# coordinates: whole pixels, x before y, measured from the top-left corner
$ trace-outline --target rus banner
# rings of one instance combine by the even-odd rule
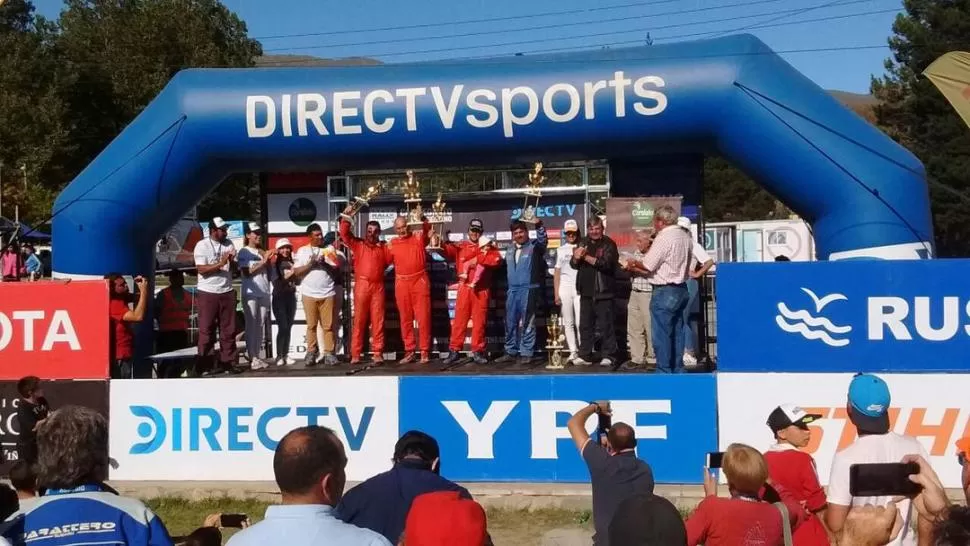
[[[16,283],[0,283],[0,380],[7,379],[15,380],[26,375],[35,375],[45,379],[104,379],[108,377],[109,343],[108,292],[104,281],[91,281]]]
[[[606,224],[607,233],[616,243],[621,252],[632,252],[636,250],[635,232],[640,230],[653,228],[653,219],[654,209],[663,205],[671,205],[680,216],[683,196],[649,196],[651,197],[611,198],[606,200],[607,219]]]

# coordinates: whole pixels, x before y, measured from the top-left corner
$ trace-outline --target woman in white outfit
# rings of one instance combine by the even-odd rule
[[[572,255],[580,236],[578,224],[575,220],[569,219],[564,224],[565,241],[557,250],[556,264],[554,270],[554,282],[555,302],[560,308],[569,354],[569,363],[578,358],[579,344],[578,330],[580,311],[580,298],[577,292],[576,285],[577,270],[569,264]]]
[[[246,246],[239,251],[237,259],[242,278],[242,296],[245,321],[245,335],[247,352],[252,370],[269,367],[269,363],[260,358],[260,352],[263,348],[266,329],[269,322],[271,303],[271,295],[269,273],[269,264],[276,251],[265,251],[260,248],[261,228],[258,223],[250,222],[245,236]]]

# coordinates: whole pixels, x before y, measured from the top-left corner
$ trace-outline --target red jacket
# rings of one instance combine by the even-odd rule
[[[478,244],[470,241],[464,241],[457,243],[446,243],[441,246],[446,259],[455,262],[459,283],[466,283],[475,282],[478,288],[489,288],[491,281],[491,269],[498,266],[501,262],[501,255],[497,249],[490,247],[486,250],[481,249]],[[476,279],[475,273],[478,266],[485,267],[480,278]]]
[[[395,274],[396,278],[412,276],[426,271],[427,256],[426,249],[428,242],[428,234],[430,230],[429,222],[424,222],[422,231],[403,237],[398,237],[388,242],[386,246],[387,250],[387,265],[393,264],[395,268]]]
[[[339,226],[339,234],[342,241],[352,251],[352,263],[355,276],[364,278],[370,281],[382,281],[389,260],[387,246],[384,242],[380,241],[375,244],[357,237],[351,233],[351,225],[347,220],[341,219]]]

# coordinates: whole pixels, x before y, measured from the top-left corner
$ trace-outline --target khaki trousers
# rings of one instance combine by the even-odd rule
[[[336,296],[320,299],[303,296],[302,301],[306,318],[306,336],[307,352],[312,353],[317,351],[318,342],[317,337],[317,330],[318,324],[323,330],[323,354],[333,354],[335,346],[335,306]]]
[[[646,363],[648,358],[653,358],[654,354],[651,340],[652,325],[650,307],[652,292],[640,292],[633,290],[630,294],[627,325],[629,350],[633,362],[640,364]]]

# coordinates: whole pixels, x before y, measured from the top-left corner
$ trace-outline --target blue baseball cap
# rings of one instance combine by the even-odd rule
[[[853,378],[848,389],[848,401],[851,411],[851,420],[860,431],[875,434],[883,434],[889,432],[890,427],[888,410],[891,402],[891,397],[889,389],[885,381],[875,375],[860,373]]]

